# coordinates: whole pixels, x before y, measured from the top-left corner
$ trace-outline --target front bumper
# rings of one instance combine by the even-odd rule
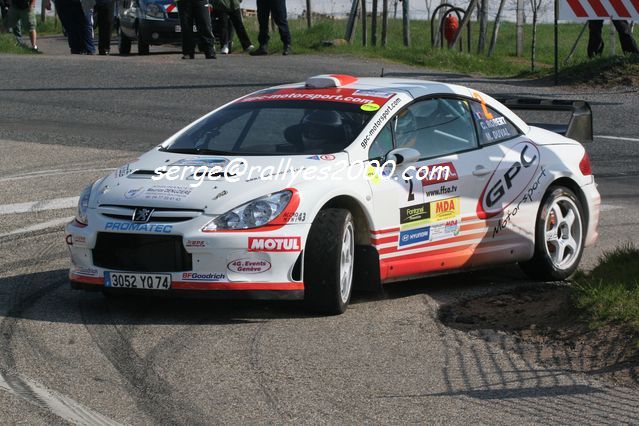
[[[151,45],[155,45],[181,43],[182,37],[181,32],[176,32],[176,27],[180,26],[179,20],[172,19],[164,20],[152,20],[142,19],[139,21],[138,34],[138,40],[142,40]]]
[[[598,227],[600,216],[601,198],[593,178],[593,182],[581,187],[586,201],[588,212],[588,223],[585,241],[585,246],[590,246],[594,244],[598,237]]]
[[[159,273],[171,274],[171,290],[138,290],[144,293],[181,294],[212,293],[206,297],[269,299],[303,299],[304,285],[302,281],[302,250],[310,225],[302,224],[287,225],[276,228],[265,227],[250,231],[205,233],[200,230],[211,218],[206,217],[179,223],[161,224],[131,231],[131,222],[104,219],[96,212],[89,217],[90,226],[83,226],[74,221],[66,226],[66,240],[70,252],[72,264],[69,274],[72,288],[89,290],[102,289],[115,292],[132,293],[136,290],[105,287],[105,274],[112,272]],[[164,245],[152,245],[155,236],[161,242],[170,237],[179,242],[179,248],[171,249]],[[170,262],[174,250],[175,257],[189,261]],[[123,241],[119,245],[111,241]]]

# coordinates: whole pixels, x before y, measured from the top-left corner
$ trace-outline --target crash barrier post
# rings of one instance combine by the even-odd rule
[[[471,16],[473,11],[476,6],[477,0],[471,0],[470,4],[465,11],[462,21],[459,26],[456,32],[452,42],[450,44],[450,49],[454,48],[461,37],[462,32],[465,27],[470,24]]]
[[[439,44],[440,49],[444,47],[445,29],[445,23],[448,17],[454,12],[459,22],[463,22],[463,17],[465,17],[465,13],[464,9],[457,7],[448,3],[443,3],[436,8],[432,14],[430,23],[431,27],[431,46],[434,47]],[[469,20],[467,27],[467,49],[470,53],[471,41],[471,25]],[[437,31],[435,31],[435,24],[437,20],[436,16],[442,11]],[[459,47],[461,52],[463,49],[463,43],[460,42]],[[448,47],[451,47],[452,40],[448,40]],[[456,30],[461,31],[461,27]]]
[[[351,9],[347,23],[344,39],[351,43],[354,35],[357,12],[359,8],[359,0],[353,0],[352,2]]]

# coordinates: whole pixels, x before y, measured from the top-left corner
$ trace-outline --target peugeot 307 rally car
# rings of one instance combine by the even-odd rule
[[[385,283],[492,265],[518,262],[525,272],[538,279],[561,280],[571,275],[578,266],[584,247],[596,241],[600,202],[587,153],[578,140],[592,138],[591,112],[587,103],[495,98],[465,87],[434,82],[383,78],[358,78],[342,75],[319,75],[302,83],[279,86],[248,94],[209,113],[137,159],[87,187],[80,196],[76,219],[65,228],[71,257],[70,281],[74,289],[102,289],[106,294],[138,292],[280,299],[303,299],[312,309],[326,313],[341,313],[347,308],[353,288],[375,290]],[[510,109],[565,109],[573,112],[568,126],[527,124]]]

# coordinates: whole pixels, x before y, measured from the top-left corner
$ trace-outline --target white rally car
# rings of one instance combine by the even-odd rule
[[[72,261],[70,279],[73,288],[102,289],[106,294],[139,292],[305,300],[310,308],[325,313],[341,313],[347,308],[353,288],[376,290],[386,283],[490,265],[518,262],[526,272],[538,279],[565,279],[577,269],[584,247],[596,241],[600,202],[586,150],[576,139],[592,137],[591,110],[586,103],[512,99],[498,100],[469,88],[435,82],[381,78],[358,78],[342,75],[320,75],[301,83],[274,87],[247,95],[212,111],[129,164],[88,186],[80,197],[76,219],[65,228]],[[561,109],[573,111],[568,127],[546,126],[556,131],[526,124],[510,108]]]

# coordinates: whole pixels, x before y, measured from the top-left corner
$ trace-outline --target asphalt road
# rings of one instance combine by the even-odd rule
[[[604,204],[598,244],[587,250],[581,266],[591,267],[601,252],[627,240],[639,243],[639,164],[639,96],[633,90],[550,87],[524,81],[482,79],[341,56],[271,56],[258,59],[236,54],[213,61],[180,61],[178,51],[164,48],[147,57],[84,57],[67,55],[63,41],[53,38],[39,41],[44,55],[0,57],[0,273],[0,422],[10,424],[301,423],[365,423],[636,423],[639,418],[639,392],[566,371],[545,368],[504,349],[501,335],[486,341],[443,326],[437,319],[439,305],[459,298],[530,284],[514,267],[387,285],[386,296],[374,299],[356,298],[345,315],[330,318],[308,316],[297,303],[281,303],[138,299],[105,299],[102,295],[70,291],[66,280],[67,254],[61,225],[74,214],[75,198],[86,184],[148,149],[205,112],[248,91],[325,72],[378,76],[383,66],[386,75],[445,80],[472,86],[486,92],[585,99],[593,103],[596,139],[588,147]]]

